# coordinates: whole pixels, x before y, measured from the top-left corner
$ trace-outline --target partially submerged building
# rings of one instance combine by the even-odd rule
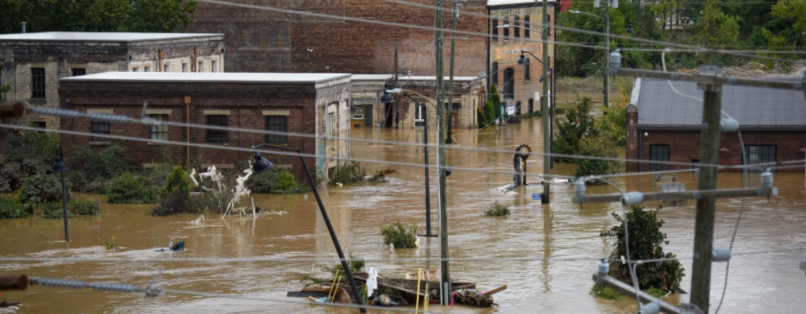
[[[806,99],[802,91],[731,85],[727,84],[722,87],[722,110],[739,122],[746,155],[744,159],[737,133],[722,133],[720,141],[719,164],[734,165],[768,163],[778,163],[791,160],[802,160],[806,151]],[[627,108],[627,158],[667,162],[698,163],[700,159],[700,133],[703,127],[702,113],[703,102],[694,98],[703,98],[703,91],[693,82],[638,78],[635,82],[630,103]],[[652,171],[682,169],[691,167],[682,165],[627,163],[627,171]],[[790,171],[804,171],[801,169],[790,169]]]
[[[433,76],[399,76],[398,85],[404,92],[409,91],[409,95],[417,101],[401,95],[395,96],[394,111],[394,126],[401,128],[408,128],[421,127],[426,122],[422,113],[426,112],[429,125],[433,127],[436,125],[436,96],[437,78]],[[486,91],[485,87],[486,81],[483,77],[461,76],[455,76],[454,81],[453,103],[449,103],[449,77],[444,77],[444,94],[443,98],[446,116],[444,121],[453,128],[472,128],[477,127],[477,115],[479,106],[484,103],[486,96]]]
[[[349,136],[350,118],[350,74],[279,73],[182,73],[107,72],[82,76],[62,78],[59,94],[63,101],[62,108],[91,113],[122,115],[137,118],[145,116],[156,120],[234,128],[263,130],[345,138]],[[302,153],[317,156],[305,159],[312,172],[315,168],[319,178],[326,181],[335,167],[349,156],[349,141],[277,134],[267,134],[230,130],[125,124],[96,120],[68,118],[61,121],[61,129],[99,134],[95,137],[65,134],[60,138],[66,151],[76,147],[101,148],[117,142],[126,146],[136,165],[146,166],[158,160],[162,152],[167,150],[175,161],[185,164],[199,163],[202,168],[213,165],[227,170],[244,164],[253,157],[250,152],[227,150],[226,148],[247,148],[263,143],[267,143],[301,149]],[[303,172],[297,156],[275,154],[265,156],[278,166],[290,168],[300,181],[304,181]],[[116,141],[102,136],[119,135],[144,139],[141,141]],[[226,149],[196,147],[191,144],[206,144],[220,146]]]
[[[367,128],[387,126],[387,121],[392,122],[392,104],[385,104],[381,103],[381,98],[385,90],[385,85],[392,82],[394,75],[388,74],[353,74],[352,79],[351,99],[352,125],[353,128]]]
[[[35,105],[55,107],[59,106],[59,79],[63,78],[110,71],[157,72],[224,72],[224,34],[163,33],[66,32],[44,32],[0,35],[0,85],[8,85],[10,89],[6,96],[8,101],[22,101]],[[24,122],[45,128],[58,128],[58,120],[52,117],[40,117],[33,115]]]

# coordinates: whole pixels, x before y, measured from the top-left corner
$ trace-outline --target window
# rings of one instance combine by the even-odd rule
[[[514,19],[514,37],[516,38],[520,38],[520,20],[518,16],[515,16]]]
[[[669,162],[669,145],[650,145],[650,161]],[[650,171],[664,171],[669,170],[669,163],[650,163]]]
[[[288,132],[287,116],[265,116],[265,127],[267,131]],[[286,135],[272,134],[266,134],[266,143],[287,143],[288,141]]]
[[[524,18],[524,38],[530,38],[530,16],[528,15],[527,14]]]
[[[96,134],[110,135],[110,126],[109,122],[97,121],[92,121],[91,126],[91,133]],[[91,141],[109,141],[109,138],[103,137],[96,137],[92,136]]]
[[[747,156],[746,164],[753,164],[774,163],[777,161],[776,157],[776,146],[772,145],[745,145],[745,152]]]
[[[415,114],[414,118],[415,126],[424,126],[425,124],[425,112],[426,108],[424,104],[420,103],[416,103],[415,106]]]
[[[150,140],[168,141],[168,125],[151,125],[150,128]],[[150,115],[150,117],[156,120],[161,122],[168,121],[168,115],[164,114],[157,114],[153,115]]]
[[[534,101],[533,99],[529,99],[528,102],[528,113],[533,113],[534,109]]]
[[[148,66],[144,66],[143,71],[144,72],[150,72],[150,67]]]
[[[45,70],[44,68],[31,68],[31,84],[32,98],[36,98],[43,99],[46,97]]]
[[[228,143],[228,135],[227,131],[223,130],[207,129],[206,135],[208,143]],[[214,126],[228,127],[228,115],[207,115],[207,125]]]
[[[132,72],[139,72],[139,68],[137,67],[133,67]]]
[[[504,70],[504,81],[503,85],[504,85],[503,95],[505,99],[513,99],[514,97],[514,70],[513,68],[509,68]]]
[[[518,116],[522,114],[521,109],[521,101],[518,101],[516,104],[516,110],[515,115]]]
[[[31,123],[30,121],[30,126],[33,127],[41,129],[46,129],[46,122],[42,121],[32,121]]]
[[[529,81],[530,79],[530,62],[528,62],[524,64],[524,79],[525,81]]]
[[[169,66],[168,64],[164,64],[163,67],[163,72],[169,72]]]
[[[454,110],[460,110],[461,108],[461,103],[453,103],[451,109]]]
[[[503,25],[508,27],[504,27],[503,29],[503,33],[504,41],[510,40],[509,39],[509,30],[510,28],[508,24],[508,18],[505,18],[504,21]]]
[[[182,72],[188,72],[188,64],[186,63],[182,63]]]
[[[217,62],[215,61],[211,61],[211,72],[218,72],[217,69]]]
[[[73,68],[72,71],[72,76],[81,76],[86,75],[86,69],[84,68]]]
[[[492,66],[491,75],[492,76],[491,80],[492,84],[499,85],[498,78],[498,62],[493,62]]]
[[[492,41],[497,42],[498,40],[499,31],[498,29],[499,23],[498,18],[494,18],[492,22],[492,34],[493,36]]]
[[[198,61],[197,72],[204,72],[204,63],[205,62],[201,61],[199,63]]]

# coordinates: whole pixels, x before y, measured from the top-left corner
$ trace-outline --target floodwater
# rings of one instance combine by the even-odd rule
[[[56,260],[42,263],[0,262],[0,273],[148,285],[160,271],[162,275],[153,282],[156,287],[249,296],[254,300],[167,294],[151,299],[141,295],[33,286],[24,292],[4,291],[1,297],[24,303],[18,313],[161,313],[176,312],[357,313],[357,309],[329,308],[304,304],[269,302],[259,298],[301,301],[285,298],[285,292],[301,289],[300,274],[322,274],[317,266],[333,262],[262,262],[213,263],[143,262],[137,258],[162,257],[180,259],[190,257],[231,258],[251,257],[333,259],[336,255],[312,195],[254,195],[257,206],[286,214],[261,214],[255,219],[209,214],[201,224],[191,224],[196,216],[149,217],[150,205],[110,205],[102,202],[102,216],[70,220],[72,243],[63,242],[62,220],[28,219],[0,220],[0,257],[35,257],[122,258],[132,262],[68,262]],[[509,288],[495,296],[497,307],[482,310],[463,307],[431,307],[431,312],[492,313],[623,313],[636,311],[635,299],[605,300],[588,295],[598,259],[609,254],[612,243],[599,237],[599,233],[615,224],[609,213],[622,210],[618,204],[589,204],[581,208],[569,202],[574,189],[566,185],[552,185],[552,205],[541,205],[530,196],[540,191],[539,185],[504,194],[497,189],[511,183],[511,175],[455,170],[447,181],[450,257],[486,257],[489,261],[455,261],[450,264],[453,279],[474,282],[483,290],[506,284]],[[762,254],[740,254],[744,252],[776,251],[806,247],[804,174],[799,172],[775,174],[780,195],[768,199],[747,199],[736,241],[723,313],[798,313],[806,306],[806,275],[798,267],[806,253],[804,249]],[[393,254],[382,245],[381,226],[394,221],[418,224],[420,234],[425,232],[423,168],[390,166],[397,170],[388,183],[328,187],[321,192],[344,250],[356,256],[380,261],[367,262],[386,276],[395,277],[424,268],[437,268],[439,263],[413,262],[411,258],[439,255],[438,240],[425,241],[422,249],[396,250]],[[459,130],[455,136],[463,146],[512,149],[525,142],[539,153],[543,143],[539,120],[528,120],[497,130]],[[667,222],[662,229],[671,241],[664,249],[684,257],[692,255],[695,209],[692,201],[686,206],[664,208],[659,215]],[[453,150],[448,152],[448,165],[500,171],[511,171],[513,155]],[[422,163],[422,148],[353,142],[353,157]],[[716,219],[715,247],[728,247],[741,199],[719,200]],[[420,141],[421,130],[359,130],[352,132],[357,137],[415,142]],[[617,178],[616,184],[629,190],[656,191],[660,185],[651,177]],[[714,309],[723,288],[725,264],[713,264],[711,301]],[[486,218],[481,212],[495,201],[511,207],[512,215],[507,218]],[[171,238],[187,240],[185,253],[157,253],[154,249],[166,246]],[[742,187],[740,173],[719,174],[719,187]],[[432,171],[433,232],[437,232],[436,171]],[[691,259],[682,260],[686,275],[681,287],[690,290]],[[542,158],[533,157],[528,163],[529,173],[542,173]],[[99,243],[114,236],[121,250],[105,251]],[[682,172],[677,178],[693,190],[696,177]],[[561,174],[573,174],[573,165],[556,163],[554,172]],[[588,194],[615,193],[609,186],[588,187]],[[666,297],[667,302],[688,302],[688,295]],[[535,258],[531,261],[509,261],[496,258]],[[364,164],[372,172],[386,166],[375,164]],[[77,195],[87,200],[101,197],[94,195]],[[759,185],[757,178],[748,184]]]

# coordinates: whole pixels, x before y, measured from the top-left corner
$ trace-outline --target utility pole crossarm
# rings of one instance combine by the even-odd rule
[[[766,80],[742,78],[727,77],[708,75],[679,73],[648,70],[628,69],[620,68],[616,70],[616,74],[620,76],[649,78],[653,78],[680,81],[687,81],[710,85],[729,85],[746,86],[770,88],[785,89],[804,90],[804,82],[793,81],[789,82],[783,81]]]
[[[671,201],[693,199],[699,199],[708,197],[721,198],[750,197],[761,197],[777,195],[778,191],[776,187],[770,188],[766,188],[762,187],[757,189],[750,188],[746,189],[733,189],[711,190],[694,191],[670,192],[643,193],[643,201]],[[585,196],[580,199],[579,197],[573,197],[572,200],[575,204],[596,203],[624,202],[621,194],[607,194],[605,195],[593,195]]]

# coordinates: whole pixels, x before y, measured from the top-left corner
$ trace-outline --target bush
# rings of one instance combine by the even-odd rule
[[[330,184],[334,185],[337,183],[347,184],[354,183],[363,182],[367,174],[365,169],[357,162],[352,162],[340,165],[335,168],[332,179],[330,177]]]
[[[172,194],[160,199],[156,206],[152,211],[152,216],[165,216],[183,213],[191,213],[196,214],[202,212],[192,199],[188,196],[177,194]]]
[[[175,166],[171,172],[166,179],[164,187],[160,191],[160,197],[164,198],[170,195],[180,195],[189,198],[190,194],[191,186],[191,182],[188,174],[179,166]]]
[[[145,177],[131,174],[127,172],[113,180],[111,184],[105,188],[109,203],[137,204],[152,203],[156,202],[158,192],[156,186],[148,184]]]
[[[70,201],[68,204],[68,218],[73,218],[81,216],[99,216],[100,212],[95,201]],[[61,202],[43,203],[43,208],[44,218],[51,219],[63,218],[63,205]]]
[[[62,199],[62,188],[60,174],[37,174],[23,179],[21,187],[19,191],[19,199],[21,203],[26,203],[36,204],[61,201]],[[70,189],[71,187],[68,181],[66,185],[68,201],[71,198]]]
[[[615,144],[608,139],[602,136],[596,136],[583,139],[580,143],[578,154],[584,156],[607,157],[618,157],[618,152]],[[580,177],[609,174],[621,172],[621,166],[618,162],[605,160],[589,159],[579,159],[575,162],[577,163],[576,176]],[[599,180],[588,180],[586,184],[604,184]]]
[[[0,164],[0,192],[11,192],[19,189],[23,179],[33,175],[46,173],[50,168],[56,154],[56,146],[59,141],[58,135],[51,135],[46,133],[10,131],[3,129],[0,133]]]
[[[116,239],[115,236],[111,236],[111,238],[107,240],[99,240],[100,244],[107,250],[116,250],[120,248],[116,243]]]
[[[659,230],[665,222],[657,219],[657,212],[661,209],[660,205],[656,210],[645,211],[639,206],[633,206],[627,214],[627,222],[629,223],[630,255],[630,260],[669,258],[675,258],[676,254],[664,253],[661,244],[668,244],[667,236]],[[674,292],[680,288],[680,282],[685,273],[679,261],[675,260],[637,265],[636,273],[639,286],[645,289],[658,289],[664,292]],[[611,260],[619,260],[619,256],[627,256],[624,238],[624,226],[625,220],[614,212],[612,216],[620,223],[609,230],[600,234],[601,237],[616,238],[615,250],[610,255]],[[609,275],[624,282],[631,282],[628,265],[617,261],[611,262]]]
[[[625,147],[626,143],[626,105],[623,103],[617,103],[603,110],[604,117],[596,123],[596,127],[601,135],[612,140],[618,147]]]
[[[365,265],[365,261],[360,258],[356,258],[350,253],[349,258],[350,260],[348,264],[352,273],[356,273],[361,271]],[[331,266],[322,266],[321,270],[331,273],[334,277],[337,271],[342,275],[344,274],[344,269],[341,262],[338,262]]]
[[[31,211],[22,204],[13,199],[4,197],[0,197],[0,219],[6,219],[23,218],[27,217],[31,215]]]
[[[486,210],[485,215],[491,217],[499,217],[506,216],[510,215],[510,211],[509,208],[500,204],[496,201],[495,203]]]
[[[602,298],[612,300],[620,300],[623,295],[609,287],[597,284],[594,284],[590,291],[591,295]]]
[[[387,168],[388,169],[384,169],[380,170],[373,175],[369,180],[370,182],[379,183],[384,183],[388,182],[387,176],[396,172],[396,170]]]
[[[66,174],[75,187],[77,191],[103,193],[109,181],[131,170],[131,160],[125,146],[115,144],[107,147],[101,150],[95,150],[84,147],[75,148],[67,158],[66,163],[70,170]]]
[[[279,169],[275,168],[263,174],[252,176],[247,182],[247,186],[252,192],[259,193],[296,193],[306,191],[298,184],[294,175],[289,171],[285,169]]]
[[[394,222],[382,228],[382,234],[384,237],[384,242],[386,245],[393,244],[395,248],[415,248],[417,225],[412,224],[408,227],[402,223],[398,222]]]
[[[558,132],[555,136],[555,145],[554,152],[560,154],[576,154],[581,146],[579,142],[590,134],[595,132],[594,121],[590,115],[591,103],[591,99],[586,97],[580,102],[576,104],[575,108],[569,109],[566,115],[566,121],[558,122]],[[556,158],[557,161],[572,161],[567,158]]]

